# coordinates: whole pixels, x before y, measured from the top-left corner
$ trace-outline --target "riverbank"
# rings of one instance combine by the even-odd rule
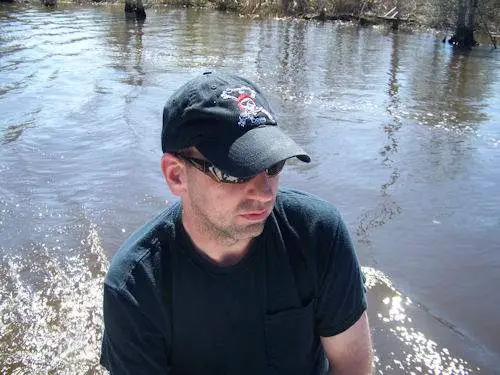
[[[456,21],[456,10],[457,4],[453,1],[442,2],[438,5],[431,1],[421,0],[408,1],[397,10],[392,2],[386,0],[366,1],[329,1],[325,0],[312,2],[307,0],[270,0],[266,1],[258,0],[248,0],[244,1],[230,0],[147,0],[143,2],[145,9],[184,8],[193,8],[217,10],[235,13],[242,17],[249,17],[255,19],[264,19],[281,17],[321,21],[334,21],[355,22],[363,26],[380,25],[386,24],[393,28],[404,28],[416,31],[423,30],[434,30],[451,33],[455,27]],[[500,15],[493,0],[482,2],[481,8],[477,8],[478,17],[476,31],[480,33],[488,30],[497,35],[500,31]],[[123,6],[124,1],[67,0],[48,0],[48,4],[65,5],[73,4],[99,6]],[[8,2],[31,4],[40,4],[44,0],[2,0]]]

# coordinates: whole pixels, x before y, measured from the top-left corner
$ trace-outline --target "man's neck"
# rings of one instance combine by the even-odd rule
[[[188,219],[183,214],[182,221],[183,227],[190,238],[195,249],[203,256],[213,263],[223,266],[230,266],[236,264],[244,257],[251,245],[252,239],[240,240],[228,237],[222,237],[203,229],[200,224],[195,223]]]

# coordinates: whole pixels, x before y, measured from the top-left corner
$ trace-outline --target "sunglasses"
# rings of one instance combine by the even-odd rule
[[[213,179],[217,182],[239,184],[247,182],[256,176],[244,177],[235,177],[223,171],[208,161],[183,155],[179,153],[174,153],[174,155],[185,161],[189,163],[194,167]],[[279,174],[282,170],[285,164],[286,160],[283,160],[264,170],[268,176],[275,176]]]

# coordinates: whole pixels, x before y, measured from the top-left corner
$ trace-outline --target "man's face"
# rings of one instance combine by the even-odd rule
[[[182,195],[183,207],[183,215],[198,227],[198,229],[210,236],[225,241],[234,241],[249,240],[261,234],[265,221],[270,214],[274,205],[278,188],[279,176],[270,177],[264,172],[260,173],[249,181],[241,184],[221,183],[214,180],[188,163],[185,163],[187,181],[187,188]],[[189,156],[205,159],[197,150],[193,150]]]

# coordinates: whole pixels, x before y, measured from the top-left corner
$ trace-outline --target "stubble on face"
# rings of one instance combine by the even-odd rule
[[[240,241],[250,240],[258,236],[263,232],[265,221],[253,223],[238,223],[234,222],[236,216],[240,213],[254,210],[257,211],[264,208],[256,202],[248,200],[242,202],[235,208],[233,212],[226,212],[216,209],[217,204],[208,204],[204,197],[193,195],[191,197],[191,205],[192,213],[197,216],[198,231],[220,243],[226,246],[230,246],[235,244]]]

